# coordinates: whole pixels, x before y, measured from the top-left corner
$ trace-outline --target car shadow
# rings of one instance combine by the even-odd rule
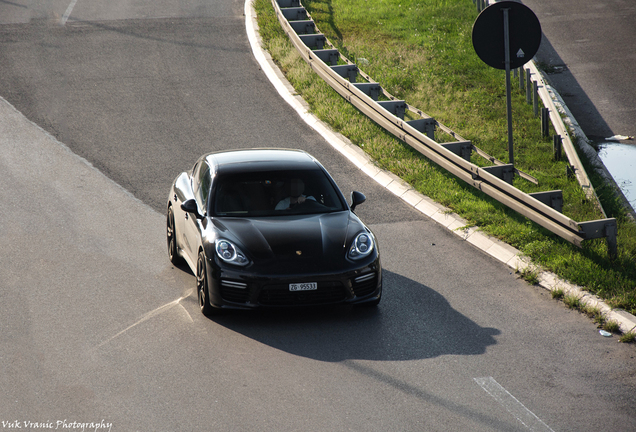
[[[276,311],[248,312],[228,312],[213,318],[216,323],[268,346],[296,355],[326,362],[338,362],[352,359],[385,361],[422,359],[448,355],[482,355],[490,345],[496,344],[495,336],[501,332],[497,329],[483,328],[451,307],[444,297],[431,288],[397,274],[384,270],[383,275],[384,295],[379,307],[330,308]]]
[[[186,260],[181,259],[178,263],[172,263],[173,267],[180,270],[185,273],[194,277],[195,275],[188,265],[185,261]]]

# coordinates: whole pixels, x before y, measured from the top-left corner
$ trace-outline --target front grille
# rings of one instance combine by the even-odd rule
[[[354,278],[352,281],[352,287],[356,297],[363,297],[368,295],[374,292],[377,286],[378,279],[376,273],[368,273],[368,274]]]
[[[332,282],[318,282],[318,290],[308,291],[289,291],[289,284],[266,285],[261,291],[258,300],[260,304],[272,306],[316,305],[333,303],[341,301],[346,298],[346,292],[344,286],[337,280]]]
[[[249,296],[249,291],[247,288],[247,284],[240,282],[231,281],[225,280],[221,280],[220,287],[220,293],[223,300],[231,302],[240,303],[247,303]]]

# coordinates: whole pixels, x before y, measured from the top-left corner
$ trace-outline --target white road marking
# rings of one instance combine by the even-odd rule
[[[70,15],[74,7],[78,0],[72,0],[61,19],[60,23],[63,27],[64,26]]]
[[[483,378],[474,378],[474,381],[478,384],[489,394],[496,400],[521,423],[527,428],[532,431],[539,432],[555,432],[528,409],[511,394],[491,377],[485,377]]]
[[[137,321],[123,330],[106,340],[102,342],[93,349],[97,349],[103,346],[114,339],[131,329],[153,317],[158,315],[165,311],[170,309],[175,306],[179,306],[185,312],[188,317],[190,322],[193,322],[192,318],[185,308],[180,304],[181,300],[182,300],[190,296],[193,290],[190,290],[186,295],[164,305],[157,308],[156,309],[145,314]]]

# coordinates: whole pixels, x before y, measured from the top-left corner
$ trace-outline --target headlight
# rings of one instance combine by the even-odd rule
[[[242,266],[246,266],[249,262],[245,255],[234,244],[229,241],[221,239],[217,239],[215,242],[215,250],[219,258],[223,261],[227,263]]]
[[[358,234],[352,244],[348,254],[349,258],[354,259],[360,259],[369,255],[373,251],[374,247],[374,243],[373,236],[369,233],[364,232],[359,234]]]

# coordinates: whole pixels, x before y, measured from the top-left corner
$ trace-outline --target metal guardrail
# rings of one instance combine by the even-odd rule
[[[577,222],[560,213],[563,198],[561,190],[527,194],[511,185],[514,174],[524,175],[512,166],[498,161],[477,149],[471,143],[421,111],[392,96],[355,64],[341,54],[318,30],[310,15],[298,0],[271,0],[281,26],[303,58],[319,76],[344,98],[379,125],[435,163],[486,194],[564,239],[580,247],[584,240],[606,238],[610,256],[615,257],[617,253],[617,224],[614,218],[583,222]],[[473,150],[496,163],[490,167],[480,167],[470,162],[470,156]],[[454,142],[438,143],[433,139],[436,127],[454,138]],[[404,120],[406,110],[420,118]],[[366,82],[356,82],[360,76]],[[388,100],[378,100],[381,96]]]
[[[529,61],[524,67],[534,79],[533,82],[537,83],[537,91],[545,107],[548,108],[549,115],[556,132],[562,139],[563,147],[569,162],[574,169],[574,173],[579,183],[585,192],[588,198],[597,200],[597,198],[590,180],[576,151],[566,127],[549,93],[547,84],[533,61]]]
[[[520,90],[526,90],[526,94],[528,103],[532,103],[536,117],[538,114],[538,103],[537,96],[539,96],[544,106],[547,110],[549,118],[561,142],[563,149],[570,164],[570,168],[587,197],[597,203],[604,216],[606,216],[605,211],[599,201],[593,186],[575,149],[573,142],[549,92],[548,87],[543,75],[537,67],[533,59],[517,70],[515,70],[515,76],[519,71],[519,82]],[[499,0],[473,0],[478,13]],[[526,84],[524,86],[524,71]]]

